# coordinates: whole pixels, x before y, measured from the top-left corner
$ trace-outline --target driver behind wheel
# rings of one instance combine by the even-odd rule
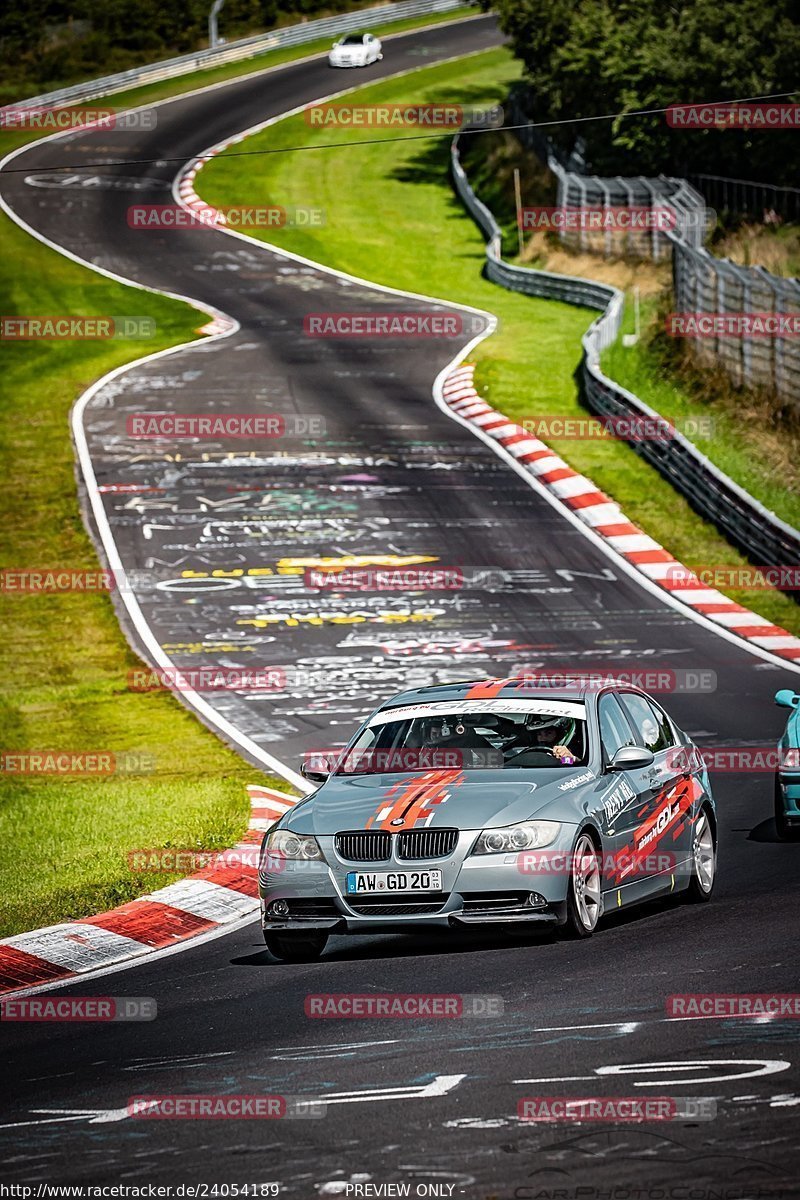
[[[566,765],[573,764],[578,761],[570,746],[576,727],[575,719],[566,717],[541,716],[537,714],[529,718],[526,725],[530,738],[530,749],[550,753],[562,763]]]

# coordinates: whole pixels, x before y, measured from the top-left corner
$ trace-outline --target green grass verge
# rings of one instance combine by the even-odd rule
[[[500,316],[500,331],[477,349],[477,386],[488,401],[517,421],[548,415],[582,416],[572,375],[580,357],[580,337],[596,314],[578,308],[510,293],[481,278],[484,255],[481,235],[452,192],[448,178],[448,138],[401,142],[388,131],[371,131],[372,144],[344,146],[352,139],[344,129],[311,129],[300,115],[278,123],[247,141],[248,150],[323,144],[331,148],[240,159],[225,153],[206,165],[197,183],[205,200],[216,205],[241,203],[245,195],[269,196],[274,203],[316,206],[325,209],[327,222],[323,228],[258,231],[257,238],[381,283],[486,308]],[[746,565],[746,561],[657,474],[623,442],[552,440],[553,449],[620,503],[627,515],[684,562]],[[493,50],[358,91],[359,103],[462,101],[466,106],[500,102],[520,69],[506,50]],[[728,594],[779,624],[800,634],[800,610],[788,597],[773,591],[728,590]]]

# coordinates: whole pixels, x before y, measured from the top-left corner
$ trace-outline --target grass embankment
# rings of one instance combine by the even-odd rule
[[[390,130],[370,130],[370,145],[347,145],[364,132],[312,127],[300,115],[280,121],[247,141],[248,150],[327,144],[331,149],[240,158],[224,153],[207,165],[197,180],[203,199],[218,206],[240,203],[243,194],[269,197],[271,203],[319,206],[328,214],[324,228],[258,231],[255,236],[310,258],[381,283],[490,309],[500,317],[501,330],[476,350],[478,389],[494,406],[518,421],[549,415],[586,416],[577,399],[573,373],[580,356],[580,337],[596,314],[581,309],[507,292],[480,277],[484,258],[481,236],[453,193],[448,178],[449,138],[402,141]],[[686,563],[746,565],[746,561],[655,472],[622,442],[550,439],[555,450],[620,503],[629,517]],[[454,102],[477,106],[500,102],[519,70],[509,53],[498,49],[359,90],[359,103]],[[729,595],[783,626],[800,633],[800,610],[788,597],[774,591],[727,590]]]

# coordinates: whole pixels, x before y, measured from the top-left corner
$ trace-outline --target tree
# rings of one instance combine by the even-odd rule
[[[538,122],[567,122],[547,130],[555,143],[569,150],[579,134],[585,139],[590,167],[599,174],[637,173],[682,175],[702,172],[797,185],[800,160],[800,127],[778,130],[671,129],[664,115],[624,116],[632,111],[791,92],[800,86],[800,9],[797,0],[674,0],[666,6],[644,5],[627,0],[562,0],[557,6],[545,0],[494,0],[493,6],[517,56],[524,62],[528,112]]]

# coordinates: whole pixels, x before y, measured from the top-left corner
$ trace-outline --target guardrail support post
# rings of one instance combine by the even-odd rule
[[[209,49],[216,49],[219,43],[218,28],[218,15],[226,0],[214,0],[209,13],[208,23],[209,37]]]

